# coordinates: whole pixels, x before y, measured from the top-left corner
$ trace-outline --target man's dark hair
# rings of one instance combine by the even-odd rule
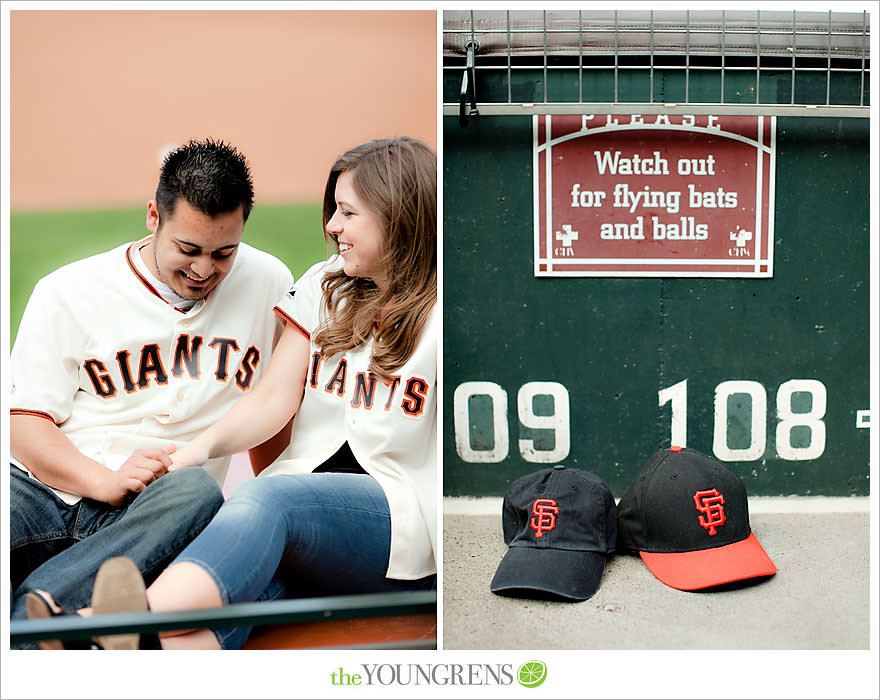
[[[156,201],[161,223],[164,218],[173,216],[177,200],[182,197],[194,208],[209,216],[232,212],[242,205],[245,222],[253,206],[253,184],[249,167],[244,156],[229,144],[208,138],[202,141],[191,140],[170,152],[164,159],[156,192]]]

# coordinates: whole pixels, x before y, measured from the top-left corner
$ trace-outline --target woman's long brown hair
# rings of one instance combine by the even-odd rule
[[[375,332],[369,371],[387,383],[413,354],[437,298],[436,173],[436,152],[421,141],[406,137],[369,141],[341,155],[330,171],[324,195],[322,219],[327,240],[339,250],[337,240],[326,232],[326,226],[336,209],[335,190],[340,173],[350,171],[355,192],[377,216],[384,229],[379,267],[387,282],[381,290],[371,279],[347,276],[342,269],[326,275],[322,282],[323,301],[328,311],[328,319],[318,330],[314,341],[327,356],[359,347]]]

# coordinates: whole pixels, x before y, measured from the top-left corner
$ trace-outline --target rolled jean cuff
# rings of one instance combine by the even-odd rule
[[[230,604],[230,600],[228,592],[222,580],[215,571],[209,564],[202,560],[188,556],[178,556],[172,564],[189,563],[194,564],[205,571],[212,580],[217,588],[224,605]]]
[[[241,649],[248,638],[254,625],[245,626],[216,628],[211,630],[222,649]],[[217,587],[224,605],[230,605],[230,598],[227,590],[222,581],[211,566],[202,560],[187,556],[178,558],[174,563],[190,563],[203,569],[210,577]],[[257,601],[275,600],[284,597],[285,588],[281,580],[275,577],[270,582],[265,591],[258,597]]]
[[[215,628],[211,630],[222,649],[236,649],[241,648],[250,633],[251,627]],[[204,561],[190,557],[180,557],[173,563],[190,563],[200,567],[209,575],[219,592],[224,605],[229,605],[229,595],[222,581],[217,575],[213,568]]]

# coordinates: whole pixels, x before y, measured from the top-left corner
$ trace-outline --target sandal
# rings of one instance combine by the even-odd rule
[[[127,557],[115,557],[104,562],[97,572],[92,597],[92,607],[94,615],[130,612],[145,612],[149,611],[143,578],[135,563]],[[104,649],[162,649],[157,633],[140,633],[131,633],[96,636],[96,642]]]
[[[25,600],[28,619],[42,619],[77,614],[65,611],[47,594],[42,591],[33,591],[28,593]],[[80,640],[75,639],[65,640],[47,640],[38,640],[40,648],[46,650],[75,650],[99,648],[92,639]]]

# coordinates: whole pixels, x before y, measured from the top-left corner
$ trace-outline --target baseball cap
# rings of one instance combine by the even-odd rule
[[[504,497],[502,511],[503,538],[509,549],[498,566],[489,588],[495,594],[519,597],[560,599],[568,602],[583,601],[593,596],[598,589],[607,559],[615,549],[617,526],[617,512],[614,500],[607,486],[595,474],[560,465],[523,476],[511,484]]]
[[[653,454],[618,503],[618,549],[636,551],[656,578],[668,586],[681,590],[695,590],[777,573],[776,568],[750,528],[746,490],[741,478],[729,467],[716,459],[689,448],[673,447]]]

